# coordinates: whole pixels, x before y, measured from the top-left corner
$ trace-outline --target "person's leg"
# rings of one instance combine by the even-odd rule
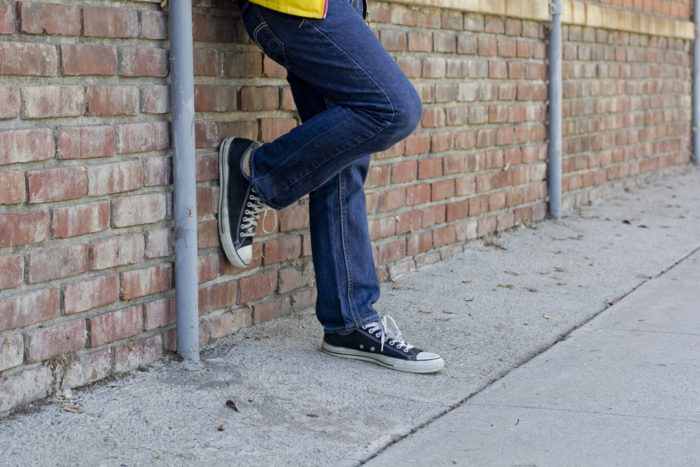
[[[330,179],[326,184],[310,193],[309,204],[310,230],[317,293],[316,314],[326,332],[343,332],[358,328],[369,323],[378,321],[379,317],[372,305],[379,299],[380,290],[374,264],[368,230],[365,202],[364,183],[369,166],[370,156],[365,156],[353,162]],[[325,98],[312,86],[290,73],[288,79],[301,120],[306,121],[327,109]]]
[[[275,208],[282,208],[323,185],[356,159],[386,149],[410,134],[419,123],[422,106],[415,89],[383,47],[361,17],[346,0],[328,0],[328,15],[322,20],[306,19],[280,13],[249,3],[244,3],[242,12],[243,20],[251,36],[272,59],[280,63],[291,73],[318,91],[330,105],[326,109],[283,136],[256,149],[251,156],[251,182],[266,204]]]

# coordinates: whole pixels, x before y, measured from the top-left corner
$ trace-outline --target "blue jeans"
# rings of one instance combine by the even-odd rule
[[[410,134],[420,121],[422,110],[421,102],[414,88],[365,23],[359,11],[362,7],[347,0],[328,0],[327,18],[319,20],[302,18],[276,12],[242,0],[241,11],[244,24],[251,37],[269,57],[285,67],[294,99],[303,123],[285,135],[258,148],[251,156],[251,182],[267,205],[279,209],[287,206],[309,193],[310,228],[313,258],[318,292],[316,314],[327,333],[350,331],[379,318],[373,304],[379,299],[379,286],[374,264],[368,230],[363,186],[368,170],[371,153],[385,150]]]

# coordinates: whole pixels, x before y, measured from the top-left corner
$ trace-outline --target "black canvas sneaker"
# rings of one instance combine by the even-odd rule
[[[244,177],[241,167],[241,161],[246,154],[258,147],[259,143],[246,139],[229,137],[222,141],[219,151],[219,170],[220,188],[218,222],[220,239],[225,254],[232,265],[238,268],[244,268],[251,264],[252,257],[252,245],[259,217],[265,206],[250,182]]]
[[[368,361],[389,368],[401,371],[416,373],[431,373],[441,371],[444,367],[444,360],[437,354],[423,351],[408,344],[404,341],[396,323],[390,316],[384,316],[381,322],[374,322],[366,325],[346,335],[336,334],[325,334],[322,346],[322,351],[338,357]]]

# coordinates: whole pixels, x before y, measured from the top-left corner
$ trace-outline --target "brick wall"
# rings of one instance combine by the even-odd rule
[[[585,3],[619,7],[631,11],[637,11],[687,20],[691,20],[693,7],[693,0],[583,0]]]
[[[174,317],[171,161],[169,119],[167,18],[158,1],[85,2],[81,0],[27,1],[0,0],[0,412],[59,389],[78,386],[149,363],[175,346]],[[371,4],[372,28],[415,85],[424,101],[424,116],[417,132],[390,150],[375,155],[367,183],[368,211],[378,273],[385,280],[461,252],[465,241],[543,218],[546,212],[547,106],[546,23],[529,19],[375,1]],[[217,146],[221,138],[233,135],[268,141],[299,124],[283,69],[265,57],[248,38],[229,0],[194,1],[197,175],[201,344],[274,317],[314,306],[306,198],[279,212],[279,228],[255,243],[256,261],[247,270],[234,270],[221,254],[216,223],[218,191]],[[689,160],[690,41],[572,26],[565,29],[565,202],[569,208],[603,195],[640,175]],[[652,2],[687,6],[687,2]]]
[[[563,52],[563,146],[562,189],[564,193],[564,208],[568,209],[609,194],[638,175],[657,171],[671,165],[686,163],[690,160],[691,128],[691,43],[682,40],[566,25],[563,30],[564,43]]]

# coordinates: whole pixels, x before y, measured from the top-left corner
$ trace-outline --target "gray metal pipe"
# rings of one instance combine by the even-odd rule
[[[696,164],[700,163],[700,71],[700,0],[694,0],[693,18],[695,26],[695,33],[693,58],[692,107],[692,136],[693,140],[692,159]]]
[[[549,51],[549,109],[550,113],[549,130],[549,153],[548,180],[549,202],[549,212],[552,217],[559,218],[561,214],[561,196],[562,188],[561,184],[562,170],[562,53],[561,13],[562,9],[561,0],[552,0],[550,7],[550,12],[552,16],[551,25]]]
[[[188,362],[199,363],[198,307],[197,226],[196,197],[196,176],[194,118],[193,36],[192,29],[192,7],[191,0],[171,0],[169,20],[170,42],[173,164],[175,239],[175,268],[177,351]]]

